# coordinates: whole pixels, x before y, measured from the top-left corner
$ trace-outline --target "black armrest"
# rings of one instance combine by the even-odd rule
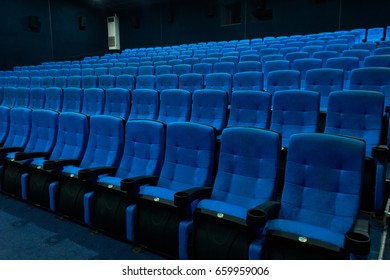
[[[97,168],[92,168],[79,170],[78,174],[78,178],[81,180],[86,180],[97,179],[98,176],[103,174],[114,175],[116,172],[118,168],[116,167],[95,167]]]
[[[22,152],[24,151],[24,147],[1,147],[0,150],[0,154],[6,154],[12,152]]]
[[[268,201],[254,208],[248,210],[247,213],[246,222],[248,226],[257,227],[263,227],[269,219],[275,219],[278,215],[281,206],[280,202],[274,201]]]
[[[369,234],[369,221],[366,219],[357,219],[351,230],[345,235],[344,246],[346,251],[359,256],[365,256],[369,254],[370,250],[371,240]]]
[[[79,159],[64,159],[62,160],[51,160],[45,161],[43,165],[43,169],[47,170],[58,169],[62,168],[63,166],[70,165],[74,165],[78,166],[81,162],[81,160]]]
[[[174,198],[174,204],[179,207],[185,207],[195,200],[201,198],[205,198],[210,197],[212,191],[212,187],[195,187],[183,191],[177,192],[175,193]]]
[[[386,113],[390,113],[390,106],[385,106],[385,111]]]
[[[46,159],[50,157],[50,153],[44,152],[30,152],[26,153],[24,152],[20,152],[15,154],[15,159],[16,161],[29,159],[41,157],[47,158]]]
[[[140,186],[145,185],[156,185],[158,181],[159,177],[157,176],[136,176],[138,177],[128,178],[121,180],[121,190],[126,191],[130,191],[140,187]]]
[[[372,157],[377,159],[378,160],[382,163],[383,163],[388,159],[389,155],[389,150],[387,146],[376,146],[372,148]]]

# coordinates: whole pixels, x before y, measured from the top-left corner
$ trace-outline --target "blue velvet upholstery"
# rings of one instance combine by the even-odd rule
[[[232,78],[231,74],[225,73],[213,73],[205,76],[204,84],[204,88],[207,89],[212,89],[221,90],[225,91],[228,95],[228,100],[230,104],[231,89],[232,87]]]
[[[377,55],[369,56],[365,58],[363,63],[363,67],[390,67],[390,55],[386,54],[382,55]]]
[[[136,77],[136,84],[135,88],[138,89],[155,89],[156,87],[156,77],[153,75],[140,75]]]
[[[262,71],[262,67],[261,62],[257,61],[242,61],[237,64],[237,73],[240,72],[252,71],[256,71],[260,72]]]
[[[271,97],[270,93],[262,91],[242,90],[238,91],[233,91],[228,122],[227,125],[228,127],[235,126],[246,126],[262,128],[268,128],[269,124],[271,108]]]
[[[83,92],[81,88],[77,88],[69,87],[64,89],[64,94],[62,112],[77,112],[77,113],[81,112],[81,110],[83,102]]]
[[[150,89],[137,89],[132,92],[132,102],[130,114],[128,119],[157,119],[158,115],[159,105],[159,94],[156,90]]]
[[[384,32],[384,27],[375,27],[367,29],[367,35],[366,42],[380,42],[385,39]]]
[[[11,109],[10,114],[10,127],[8,135],[4,143],[4,147],[25,147],[29,139],[31,130],[32,110],[25,108],[19,107]]]
[[[390,103],[390,69],[386,67],[370,67],[364,68],[354,69],[351,74],[350,80],[350,84],[349,89],[354,90],[366,90],[381,91],[385,96],[385,101],[384,105],[389,107]]]
[[[202,90],[196,90],[193,94],[192,98],[193,98],[192,106],[191,117],[190,121],[209,125],[214,127],[218,130],[222,130],[226,125],[227,110],[227,106],[228,98],[226,92],[222,90],[212,89],[204,89]]]
[[[4,144],[6,140],[9,133],[10,127],[10,113],[11,109],[8,107],[4,106],[0,106],[0,143],[1,145]]]
[[[331,91],[343,90],[344,75],[344,71],[339,69],[323,68],[318,69],[312,69],[307,71],[306,77],[305,90],[316,91],[320,93],[320,107],[321,111],[326,111],[327,106],[328,102],[328,97]]]
[[[374,91],[356,90],[349,90],[345,91],[340,91],[332,92],[329,97],[325,133],[345,135],[364,139],[366,143],[366,155],[371,157],[372,148],[380,144],[380,139],[382,124],[384,97],[383,93]]]
[[[63,89],[67,87],[68,85],[68,77],[66,76],[56,76],[54,82],[54,87],[58,87]]]
[[[198,73],[189,73],[187,74],[183,74],[179,76],[179,89],[181,89],[189,91],[191,93],[192,93],[196,90],[201,89],[203,89],[203,75]]]
[[[273,109],[271,119],[270,129],[281,133],[282,137],[282,146],[288,149],[291,135],[303,132],[316,132],[318,123],[320,96],[318,92],[299,90],[284,90],[275,92],[273,96]]]
[[[277,218],[269,221],[265,226],[264,235],[274,230],[292,233],[306,241],[317,240],[339,247],[343,249],[345,235],[350,231],[358,215],[364,168],[365,152],[365,142],[357,139],[325,134],[313,134],[304,133],[291,136],[287,160],[285,180],[281,201],[281,207]],[[296,241],[294,249],[299,253],[300,243]],[[285,248],[285,250],[292,250],[292,248]]]
[[[116,116],[127,120],[128,117],[130,112],[131,100],[131,96],[129,90],[121,88],[108,88],[105,93],[105,104],[103,114],[106,115]]]
[[[24,107],[28,108],[29,102],[29,98],[30,90],[29,88],[21,87],[17,87],[15,90],[15,100],[14,107]]]
[[[104,90],[99,88],[88,88],[84,90],[83,97],[82,109],[81,112],[88,115],[99,115],[103,114],[104,107],[105,101],[105,97]]]
[[[114,78],[117,76],[111,75],[101,75],[103,76],[99,76],[99,81],[98,86],[103,89],[105,90],[110,88],[114,88],[115,87],[115,83],[116,79]]]
[[[240,72],[233,75],[233,91],[240,90],[255,90],[259,91],[263,90],[263,74],[262,72],[254,71],[247,71],[245,72]]]
[[[233,62],[217,62],[219,63],[215,63],[213,67],[213,73],[228,73],[232,75],[236,72],[235,67],[235,63]]]
[[[338,57],[339,56],[338,52],[334,51],[319,51],[314,53],[313,53],[312,57],[315,58],[321,59],[323,63],[322,62],[323,68],[326,64],[326,61],[330,58]]]
[[[193,73],[203,74],[202,75],[204,76],[213,72],[213,64],[209,63],[198,63],[193,65]]]
[[[56,111],[60,111],[62,110],[63,100],[63,91],[61,88],[57,87],[50,87],[45,90],[45,104],[44,109],[54,110]]]
[[[276,91],[283,90],[291,90],[296,89],[296,90],[300,89],[301,79],[300,72],[295,70],[277,70],[269,73],[266,84],[266,86],[268,86],[264,89],[272,94]]]
[[[134,76],[127,74],[123,74],[116,77],[116,87],[119,88],[123,88],[131,90],[133,90],[135,86],[135,81]]]
[[[359,67],[359,58],[355,57],[339,57],[335,58],[329,58],[326,64],[326,67],[329,68],[339,69],[344,71],[344,89],[349,88],[350,78],[352,70]]]
[[[190,92],[186,90],[178,89],[165,89],[160,94],[160,99],[159,114],[157,119],[168,124],[168,123],[180,121],[181,122],[189,121],[190,118],[191,106],[192,101]]]
[[[172,74],[172,66],[170,65],[161,65],[159,66],[155,66],[155,75],[170,74]]]
[[[185,74],[191,73],[192,72],[192,68],[191,64],[183,63],[185,64],[177,64],[173,66],[172,73],[175,74],[179,76]]]
[[[163,90],[168,89],[178,89],[179,79],[177,74],[163,74],[161,75],[156,76],[156,90],[157,90],[161,93]]]
[[[45,100],[45,89],[43,88],[30,88],[30,98],[29,107],[32,109],[40,109],[44,108]]]
[[[282,70],[290,70],[290,61],[281,59],[279,60],[275,60],[267,61],[263,63],[263,68],[264,80],[267,81],[268,74],[273,71]],[[265,86],[266,88],[266,85]]]
[[[280,135],[273,131],[244,127],[234,127],[225,129],[222,133],[218,170],[210,199],[202,199],[197,206],[193,222],[188,222],[181,227],[181,237],[180,258],[184,259],[188,257],[189,233],[192,233],[191,257],[205,259],[235,259],[248,258],[249,245],[256,239],[256,229],[246,227],[247,211],[274,198],[276,187],[281,146]]]
[[[15,96],[16,88],[14,87],[8,87],[8,86],[3,88],[3,97],[2,104],[0,105],[10,107],[14,107],[15,101]]]
[[[83,87],[81,85],[81,76],[79,75],[72,75],[68,77],[68,87],[72,87],[79,88]]]
[[[304,86],[306,78],[306,74],[307,70],[319,68],[323,67],[322,66],[322,61],[321,59],[311,58],[303,58],[301,59],[297,59],[293,61],[291,65],[291,69],[295,70],[300,71],[301,75],[301,85]]]

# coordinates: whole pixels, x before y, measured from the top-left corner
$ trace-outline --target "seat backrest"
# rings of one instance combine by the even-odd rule
[[[135,86],[135,81],[134,76],[127,74],[123,74],[116,77],[116,87],[119,88],[124,88],[129,90],[133,90]]]
[[[204,75],[205,75],[209,74],[213,72],[213,64],[211,63],[207,63],[201,62],[203,63],[198,63],[193,65],[193,73],[198,73]]]
[[[166,127],[162,122],[151,120],[131,120],[127,122],[125,132],[125,141],[123,154],[116,176],[120,178],[130,178],[138,176],[153,175],[157,176],[160,174],[163,162],[165,151],[166,131]]]
[[[266,90],[271,93],[273,93],[276,91],[281,90],[298,89],[300,88],[301,80],[301,75],[299,71],[293,70],[277,70],[269,73],[268,76],[267,80],[265,83]]]
[[[261,62],[257,61],[242,61],[237,64],[237,73],[239,72],[256,71],[260,72],[262,71],[262,67]]]
[[[365,145],[363,141],[357,139],[333,135],[321,134],[302,133],[296,134],[291,137],[289,150],[287,156],[284,186],[281,199],[281,208],[279,214],[280,219],[302,222],[306,224],[327,228],[331,231],[341,233],[343,237],[350,230],[358,214],[363,177],[365,154]]]
[[[390,67],[390,55],[374,55],[372,56],[368,56],[364,59],[363,63],[363,67]]]
[[[156,76],[152,75],[140,75],[136,77],[136,89],[156,89]]]
[[[105,97],[104,90],[99,88],[88,88],[84,90],[83,97],[82,107],[81,112],[88,115],[99,115],[103,114],[105,102]]]
[[[32,111],[31,134],[29,140],[25,148],[24,152],[51,152],[56,142],[58,130],[58,121],[59,113],[51,110],[37,109]]]
[[[110,88],[106,90],[105,95],[104,109],[103,114],[106,115],[116,116],[127,120],[130,112],[131,104],[131,95],[129,90],[121,88]]]
[[[62,112],[77,112],[77,113],[81,112],[81,110],[83,102],[83,92],[81,88],[75,88],[69,87],[64,89],[63,105]]]
[[[15,101],[15,96],[16,88],[14,87],[8,87],[8,86],[3,88],[3,97],[2,104],[0,105],[10,107],[14,107]]]
[[[122,74],[126,75],[130,75],[135,77],[136,76],[138,75],[138,67],[132,66],[127,66],[122,69]]]
[[[164,162],[157,186],[177,191],[181,191],[196,186],[211,186],[213,173],[215,146],[215,130],[209,126],[195,123],[185,122],[177,122],[168,124],[167,129],[165,156]]]
[[[69,76],[68,79],[68,87],[76,87],[80,88],[82,87],[81,84],[81,76],[77,75],[72,75],[74,76]]]
[[[10,125],[10,113],[11,109],[8,107],[4,106],[0,106],[0,144],[4,144],[4,143],[6,140],[9,133]]]
[[[213,73],[228,73],[232,75],[236,72],[235,67],[236,64],[233,62],[217,62],[219,63],[215,63],[213,67]]]
[[[271,60],[273,61],[268,61],[264,63],[263,64],[263,69],[264,79],[266,82],[269,73],[273,71],[280,70],[289,70],[290,68],[290,61],[286,60]]]
[[[237,126],[243,126],[263,128],[268,128],[269,124],[270,115],[271,109],[271,97],[270,93],[262,91],[246,90],[240,90],[238,91],[233,91],[232,96],[228,121],[227,125],[228,127]]]
[[[179,78],[177,74],[164,74],[156,76],[156,90],[160,91],[160,92],[166,89],[177,89],[178,87],[179,82]]]
[[[262,72],[254,71],[250,71],[246,72],[241,72],[234,74],[233,79],[233,91],[240,90],[256,90],[260,91],[263,90],[263,74]]]
[[[116,79],[114,75],[113,75],[107,74],[109,75],[101,75],[99,78],[99,87],[105,90],[105,89],[114,88],[115,86],[115,81]]]
[[[109,71],[109,73],[107,74],[111,75],[116,76],[114,77],[121,75],[122,73],[122,68],[124,67],[120,67],[117,66],[113,67],[112,67],[108,69]]]
[[[390,55],[390,41],[385,41],[381,43],[381,47],[380,47],[376,49],[375,49],[373,54],[376,55]],[[389,44],[389,46],[388,47],[384,47],[385,43]],[[19,78],[19,85],[21,82],[21,78]]]
[[[193,99],[192,106],[191,117],[190,121],[209,125],[213,127],[218,130],[222,130],[226,126],[227,110],[228,103],[227,94],[223,90],[209,89],[204,89],[202,90],[196,90],[193,94]]]
[[[23,87],[19,87],[15,89],[15,100],[14,107],[29,107],[30,89],[28,88]]]
[[[45,90],[45,104],[44,109],[54,110],[56,111],[60,111],[62,110],[63,98],[63,91],[61,88],[55,87],[50,87]]]
[[[315,58],[321,59],[323,63],[323,66],[326,65],[326,61],[330,58],[338,57],[338,52],[334,51],[319,51],[314,53],[313,53],[312,57]]]
[[[31,128],[32,110],[25,108],[20,107],[16,108],[12,108],[10,112],[10,127],[8,135],[4,144],[4,147],[13,147],[11,146],[20,147],[25,147],[27,143],[30,136]]]
[[[88,140],[89,127],[88,122],[88,117],[83,114],[71,112],[62,112],[59,117],[57,140],[51,155],[50,158],[52,160],[67,159],[80,159],[83,157]]]
[[[30,88],[30,98],[29,107],[32,109],[43,109],[45,104],[45,89],[43,88]]]
[[[189,91],[180,89],[165,89],[160,94],[160,99],[158,120],[167,123],[176,122],[180,121],[181,122],[189,121],[190,117],[192,99],[191,101],[191,94]]]
[[[30,88],[30,78],[28,77],[19,77],[19,87],[25,87]]]
[[[81,80],[82,84],[82,88],[85,89],[90,88],[94,88],[98,87],[98,77],[94,75],[88,75],[86,76],[82,76]]]
[[[344,71],[340,69],[324,68],[317,69],[312,69],[307,71],[306,77],[305,90],[316,91],[320,93],[320,106],[321,110],[326,110],[328,102],[328,97],[331,91],[343,90],[344,75]]]
[[[320,96],[318,92],[302,90],[283,90],[274,92],[273,99],[273,104],[270,129],[281,133],[282,137],[282,146],[288,149],[291,135],[303,132],[316,132],[318,124],[319,112]]]
[[[205,76],[204,84],[204,88],[207,89],[212,89],[221,90],[225,91],[228,95],[228,100],[230,101],[231,92],[232,84],[232,78],[231,74],[225,73],[212,73]]]
[[[179,77],[179,89],[187,90],[191,93],[199,89],[203,89],[203,75],[198,73],[187,73],[189,74],[184,74],[180,76]]]
[[[271,200],[274,196],[276,188],[281,145],[280,135],[272,131],[246,127],[234,127],[227,128],[222,132],[220,152],[217,174],[213,188],[211,199],[222,201],[239,206],[245,209],[250,209],[267,201]],[[246,217],[246,211],[243,213],[237,213],[237,217]]]
[[[67,87],[68,85],[68,77],[66,76],[59,76],[55,77],[54,83],[54,87],[58,87],[63,89]]]
[[[157,119],[159,107],[159,94],[156,90],[150,89],[137,89],[132,92],[132,101],[129,119]]]
[[[385,36],[384,35],[384,28],[382,27],[374,27],[376,28],[371,28],[367,29],[367,36],[366,41],[369,42],[379,42],[383,40]]]
[[[154,75],[154,66],[140,66],[138,69],[138,75]]]
[[[306,78],[306,71],[312,69],[321,68],[322,66],[322,61],[321,59],[311,58],[305,58],[301,59],[297,59],[292,62],[291,69],[296,70],[301,72],[301,80],[305,80]]]
[[[366,143],[366,155],[370,158],[373,147],[379,145],[380,141],[384,108],[384,96],[382,92],[359,90],[345,90],[332,92],[329,96],[328,106],[326,118],[325,133],[345,135],[364,139]]]
[[[117,117],[102,115],[96,115],[90,117],[90,129],[88,142],[86,151],[80,164],[80,168],[92,168],[102,166],[118,166],[123,153],[124,141],[124,123],[122,119]]]
[[[190,64],[177,64],[173,66],[172,73],[175,74],[179,76],[183,74],[191,73],[192,69],[192,65]]]
[[[172,66],[170,65],[161,65],[159,66],[155,66],[155,75],[168,74],[172,74]]]
[[[385,106],[390,105],[390,68],[384,67],[370,67],[368,68],[360,68],[352,70],[350,80],[350,84],[349,89],[354,90],[367,90],[380,91],[384,93],[385,97]]]

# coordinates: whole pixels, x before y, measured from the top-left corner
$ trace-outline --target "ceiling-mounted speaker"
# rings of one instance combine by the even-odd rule
[[[79,29],[82,30],[86,30],[87,23],[86,21],[86,17],[84,16],[80,16],[78,21],[79,23]]]
[[[40,30],[41,24],[38,16],[29,16],[28,19],[28,25],[30,30],[34,32],[39,32]]]

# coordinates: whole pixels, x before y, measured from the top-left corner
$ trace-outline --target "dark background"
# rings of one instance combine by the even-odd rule
[[[44,61],[76,60],[86,56],[108,54],[106,18],[116,13],[120,20],[120,31],[121,49],[139,47],[147,47],[173,45],[188,43],[252,38],[257,37],[315,33],[358,28],[385,27],[390,25],[390,0],[384,0],[253,0],[101,0],[1,0],[0,5],[0,34],[2,39],[0,45],[0,69],[5,70],[17,65],[30,65],[39,64]],[[39,20],[38,27],[30,28],[32,16]],[[85,26],[80,29],[80,16]]]

